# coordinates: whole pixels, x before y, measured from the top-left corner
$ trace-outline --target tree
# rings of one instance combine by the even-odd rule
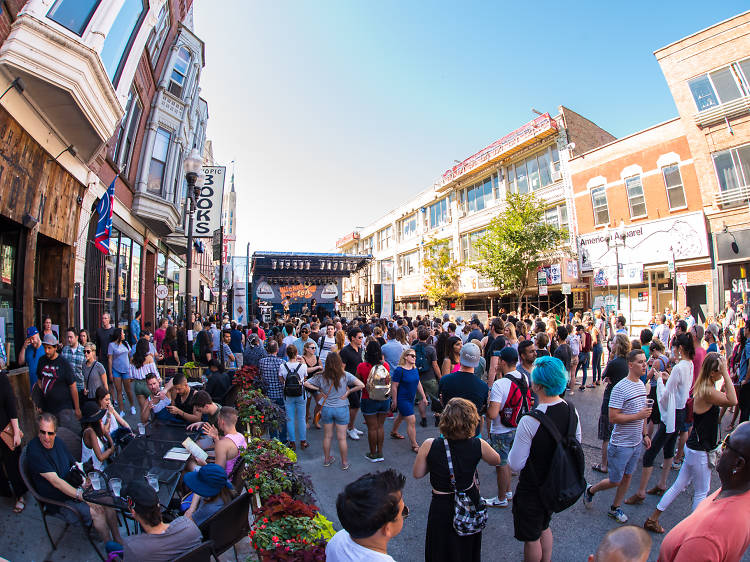
[[[451,300],[460,300],[463,296],[458,290],[461,264],[452,259],[450,252],[449,244],[444,241],[433,241],[426,244],[423,265],[425,273],[425,287],[428,298],[434,301],[437,307],[441,308]]]
[[[568,236],[567,230],[544,222],[545,203],[541,202],[531,193],[522,195],[512,193],[507,195],[507,206],[487,227],[485,235],[477,241],[477,253],[479,260],[475,267],[479,273],[490,279],[495,286],[499,288],[502,295],[513,294],[518,295],[518,308],[520,314],[521,302],[528,289],[530,272],[535,271],[546,261],[566,250],[563,245]]]

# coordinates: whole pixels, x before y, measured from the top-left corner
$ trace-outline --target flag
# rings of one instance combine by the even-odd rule
[[[112,217],[114,198],[115,178],[110,185],[105,195],[103,195],[97,207],[97,211],[99,218],[94,239],[95,246],[103,253],[109,255],[109,242],[112,224]]]

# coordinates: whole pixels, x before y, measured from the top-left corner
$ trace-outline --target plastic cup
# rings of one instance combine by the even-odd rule
[[[97,491],[102,489],[102,482],[99,473],[95,472],[92,472],[87,475],[92,485],[93,490]]]
[[[109,485],[112,492],[115,496],[119,497],[120,495],[122,484],[122,480],[118,478],[111,478],[109,481]]]
[[[146,432],[146,429],[145,424],[141,423],[138,423],[138,432],[140,436],[145,436]]]
[[[155,475],[151,474],[147,474],[146,477],[149,485],[157,492],[159,491],[159,486],[158,477]]]
[[[647,408],[653,408],[654,402],[654,400],[653,399],[647,398],[646,400],[646,404]]]

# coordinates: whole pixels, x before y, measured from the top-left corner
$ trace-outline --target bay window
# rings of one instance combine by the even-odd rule
[[[147,190],[152,193],[161,195],[168,152],[171,139],[171,133],[161,127],[157,129],[153,152],[150,163],[147,186]]]
[[[47,14],[48,18],[69,30],[77,35],[82,36],[92,17],[102,0],[57,0]]]
[[[134,88],[131,88],[128,97],[125,110],[125,114],[122,119],[118,128],[117,135],[117,139],[113,154],[113,159],[122,174],[127,177],[131,164],[133,148],[142,111],[142,106],[138,95]]]
[[[147,41],[146,48],[150,56],[150,61],[153,67],[156,65],[165,42],[170,26],[170,21],[169,0],[166,0],[162,6],[158,15],[157,22],[155,26],[152,30]]]
[[[182,96],[189,69],[191,58],[189,50],[183,46],[178,51],[174,67],[170,78],[170,82],[168,87],[168,91],[179,98],[183,97]]]
[[[105,38],[100,56],[105,69],[113,85],[117,86],[122,69],[133,42],[147,11],[145,0],[125,0]]]

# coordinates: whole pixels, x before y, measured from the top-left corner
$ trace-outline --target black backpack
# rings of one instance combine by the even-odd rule
[[[578,417],[574,407],[568,403],[569,411],[569,418],[567,435],[562,437],[554,422],[544,413],[536,409],[530,411],[527,415],[532,416],[540,422],[540,427],[544,427],[554,439],[556,445],[549,463],[549,469],[545,482],[538,482],[540,501],[547,510],[558,513],[573,505],[585,491],[587,483],[584,477],[585,459],[581,444],[576,438],[576,430],[578,422]]]
[[[419,342],[412,346],[415,351],[416,357],[416,361],[415,365],[418,371],[419,375],[424,375],[431,371],[431,366],[428,361],[425,351],[425,343]]]
[[[302,364],[298,364],[294,371],[290,370],[287,363],[283,363],[287,373],[285,378],[284,391],[284,395],[290,397],[300,397],[303,393],[303,386],[298,372]]]

